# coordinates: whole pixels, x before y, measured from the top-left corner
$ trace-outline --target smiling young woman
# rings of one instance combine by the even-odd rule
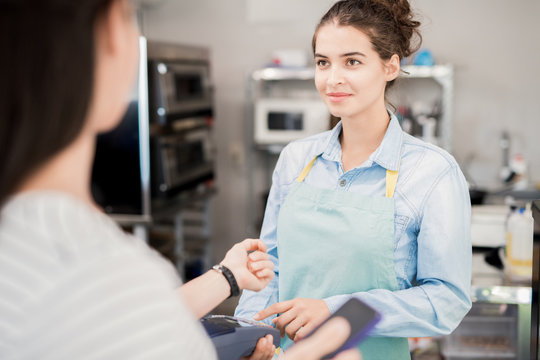
[[[470,203],[467,184],[454,158],[442,149],[414,138],[403,132],[396,117],[387,107],[385,93],[399,75],[400,60],[411,55],[420,45],[419,25],[407,0],[343,0],[335,3],[317,25],[312,44],[316,64],[315,85],[331,113],[342,120],[330,131],[291,143],[282,151],[275,169],[261,234],[275,265],[276,276],[267,288],[256,294],[245,290],[235,315],[273,322],[286,338],[281,342],[284,348],[309,333],[318,323],[352,296],[359,298],[379,311],[384,317],[361,347],[364,359],[410,359],[407,338],[448,334],[457,326],[471,306],[470,295],[471,248],[470,237]]]

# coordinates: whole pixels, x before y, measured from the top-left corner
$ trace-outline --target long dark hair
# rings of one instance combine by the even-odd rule
[[[72,142],[81,131],[86,117],[93,90],[95,55],[95,25],[97,18],[109,8],[113,0],[0,0],[0,43],[4,49],[0,58],[0,132],[0,206],[32,172]]]
[[[420,47],[422,39],[419,29],[420,22],[414,19],[408,0],[343,0],[335,3],[321,19],[316,28],[312,41],[313,52],[315,53],[317,35],[320,28],[328,23],[333,22],[341,26],[352,26],[368,35],[371,41],[373,48],[382,60],[388,60],[395,54],[399,55],[400,60],[409,56]],[[387,83],[387,88],[392,85],[394,81]]]

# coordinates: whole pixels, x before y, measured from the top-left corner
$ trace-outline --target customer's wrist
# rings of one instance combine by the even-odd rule
[[[219,265],[214,265],[212,268],[213,270],[222,274],[228,283],[230,288],[230,294],[228,298],[232,297],[237,296],[240,294],[240,288],[236,278],[232,271],[226,266],[222,264],[217,264]]]

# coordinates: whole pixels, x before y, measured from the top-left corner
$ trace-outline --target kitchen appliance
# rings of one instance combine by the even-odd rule
[[[151,41],[148,46],[148,65],[151,121],[164,125],[169,124],[179,119],[192,118],[204,120],[207,116],[212,116],[213,102],[213,90],[210,78],[209,49],[202,47],[182,45]]]
[[[148,69],[151,157],[152,197],[162,199],[171,198],[183,191],[195,188],[202,184],[213,184],[215,164],[215,149],[212,132],[213,118],[213,92],[210,77],[210,65],[209,50],[204,47],[181,45],[154,41],[148,43]]]
[[[510,207],[505,205],[473,205],[471,211],[471,239],[473,247],[487,247],[494,248],[501,247],[506,245],[506,222],[510,211]]]
[[[515,304],[480,302],[474,302],[470,311],[457,328],[449,335],[442,338],[442,347],[441,352],[445,359],[452,360],[486,359],[490,358],[497,359],[512,359],[516,360],[524,358],[519,356],[519,341],[518,337],[519,327],[519,306]]]
[[[255,105],[254,130],[254,139],[256,144],[285,144],[291,141],[319,133],[329,129],[330,125],[330,115],[325,104],[320,99],[282,98],[261,98],[256,100]]]
[[[205,181],[211,181],[214,177],[214,149],[210,131],[203,127],[198,128],[192,128],[185,131],[178,131],[163,135],[155,136],[151,137],[152,169],[153,178],[152,181],[152,193],[156,196],[171,196],[183,190],[195,187],[198,184]]]
[[[215,165],[214,156],[215,148],[212,136],[212,119],[213,107],[210,80],[210,65],[208,48],[148,41],[142,36],[139,41],[139,65],[137,81],[131,94],[129,107],[119,126],[111,131],[98,137],[92,175],[92,193],[97,203],[117,221],[126,224],[150,223],[158,207],[176,204],[175,196],[184,191],[190,191],[202,184],[211,188]]]

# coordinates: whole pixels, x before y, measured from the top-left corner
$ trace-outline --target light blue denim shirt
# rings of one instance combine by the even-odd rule
[[[292,142],[283,149],[275,168],[260,237],[266,244],[275,266],[276,276],[269,285],[260,292],[244,291],[235,313],[238,317],[251,318],[257,312],[278,301],[279,261],[277,251],[277,221],[280,208],[299,173],[314,156],[321,154],[305,180],[309,184],[320,188],[385,197],[385,170],[400,170],[395,193],[395,209],[394,252],[395,272],[399,290],[374,289],[366,292],[338,295],[324,299],[332,313],[353,295],[380,311],[382,319],[371,334],[375,336],[410,337],[423,337],[450,333],[460,322],[471,307],[470,292],[471,271],[470,198],[465,178],[453,157],[444,150],[415,138],[403,132],[396,118],[393,114],[382,143],[364,164],[345,173],[341,161],[341,149],[339,138],[342,128],[340,123],[332,130],[304,139]],[[318,266],[318,260],[313,258],[313,266]],[[265,321],[271,325],[271,317]]]

